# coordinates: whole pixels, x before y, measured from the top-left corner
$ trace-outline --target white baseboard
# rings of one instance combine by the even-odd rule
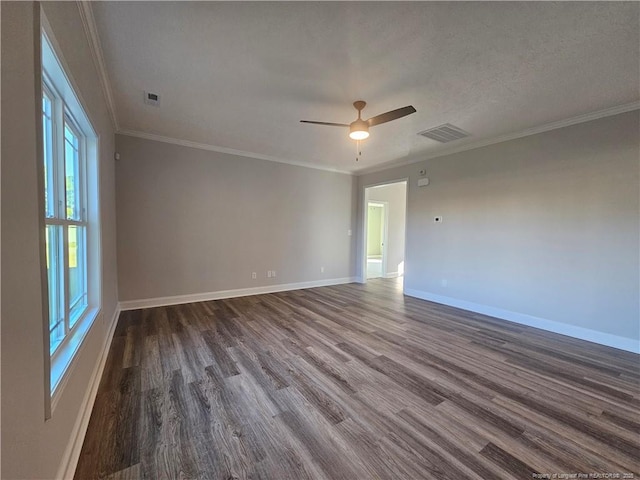
[[[384,275],[384,278],[396,278],[400,276],[399,272],[395,271],[397,272],[389,272]]]
[[[587,341],[635,353],[640,354],[640,342],[633,339],[559,322],[489,306],[466,301],[419,290],[405,288],[404,294],[410,296],[478,313],[560,334]]]
[[[98,361],[93,371],[84,397],[81,406],[79,414],[73,428],[70,439],[61,461],[56,479],[73,480],[75,472],[81,451],[99,386],[118,319],[121,310],[118,304],[114,313],[111,319]]]
[[[122,311],[131,310],[189,303],[214,300],[271,293],[301,289],[352,283],[357,281],[357,277],[346,277],[340,278],[274,285],[201,293],[134,300],[120,301],[120,307]]]

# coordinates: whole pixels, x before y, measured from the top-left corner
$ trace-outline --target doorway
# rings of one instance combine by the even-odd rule
[[[363,263],[363,281],[376,278],[388,278],[403,277],[405,261],[405,243],[407,192],[407,180],[402,180],[383,184],[364,187],[364,236],[362,265]]]

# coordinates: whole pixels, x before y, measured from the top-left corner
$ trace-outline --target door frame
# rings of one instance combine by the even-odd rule
[[[360,283],[367,284],[367,237],[368,215],[368,189],[370,188],[401,183],[405,183],[405,228],[404,235],[405,239],[404,252],[404,274],[406,274],[407,268],[407,236],[409,212],[408,206],[408,201],[410,182],[411,180],[407,177],[363,185],[360,194],[360,210],[362,221],[360,233],[360,252],[359,259],[361,276],[359,279]],[[403,292],[404,290],[404,281],[403,283]],[[388,220],[386,224],[388,227]]]

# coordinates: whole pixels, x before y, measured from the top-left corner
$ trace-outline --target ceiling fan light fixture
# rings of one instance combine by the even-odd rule
[[[359,119],[355,121],[350,124],[350,130],[349,137],[354,140],[363,140],[369,137],[369,127],[367,122]]]
[[[369,137],[369,132],[365,131],[358,130],[350,132],[349,137],[354,140],[363,140]]]

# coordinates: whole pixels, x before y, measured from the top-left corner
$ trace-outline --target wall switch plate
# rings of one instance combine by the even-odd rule
[[[256,272],[252,272],[251,277],[253,279],[257,279],[257,274]]]
[[[435,216],[434,219],[434,223],[442,223],[443,221],[443,217],[441,216]]]
[[[274,277],[276,277],[276,272],[274,269],[272,272],[272,277],[276,278]]]
[[[350,228],[348,231],[348,236],[352,236],[352,231]]]
[[[324,266],[320,267],[320,272],[323,273],[324,273]]]
[[[267,277],[270,278],[271,278],[272,275],[270,270],[268,271],[267,272]]]

